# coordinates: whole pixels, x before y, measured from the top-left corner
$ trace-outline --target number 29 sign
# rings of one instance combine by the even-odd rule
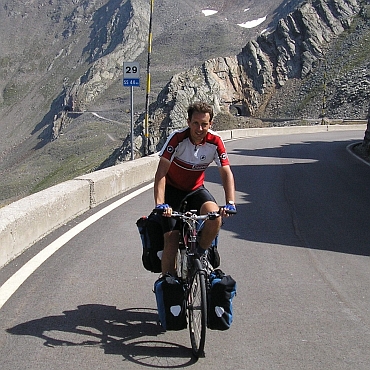
[[[124,62],[123,65],[123,86],[135,86],[139,87],[140,85],[140,66],[138,62]]]

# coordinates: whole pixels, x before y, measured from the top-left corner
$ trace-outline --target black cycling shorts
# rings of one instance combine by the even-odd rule
[[[183,212],[189,210],[196,210],[199,214],[201,206],[206,202],[211,201],[217,203],[215,199],[209,191],[203,186],[202,186],[195,190],[190,192],[183,191],[174,187],[170,185],[166,185],[165,192],[165,202],[174,210]],[[179,229],[175,219],[166,217],[162,217],[162,224],[164,233],[165,233],[171,230],[177,230]]]

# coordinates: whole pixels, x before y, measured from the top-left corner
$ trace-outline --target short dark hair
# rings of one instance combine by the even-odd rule
[[[212,121],[213,117],[213,109],[211,105],[205,102],[195,102],[189,106],[187,111],[188,115],[188,118],[190,121],[194,112],[203,113],[209,113],[210,117],[210,121]]]

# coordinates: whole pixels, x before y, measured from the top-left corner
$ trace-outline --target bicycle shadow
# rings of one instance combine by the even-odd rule
[[[94,304],[79,305],[76,310],[63,311],[63,315],[53,316],[48,316],[22,323],[6,330],[6,332],[15,335],[33,336],[44,340],[44,346],[53,348],[59,346],[95,346],[104,350],[104,354],[121,355],[125,360],[150,367],[169,368],[186,367],[196,362],[191,353],[191,349],[177,344],[159,340],[153,340],[149,337],[157,337],[164,332],[157,322],[157,311],[150,308],[129,308],[120,310],[113,306]]]

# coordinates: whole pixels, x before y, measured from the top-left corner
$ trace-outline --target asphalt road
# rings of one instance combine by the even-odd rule
[[[238,215],[226,220],[220,238],[222,269],[233,276],[238,284],[238,294],[234,301],[234,321],[230,330],[223,332],[207,331],[206,356],[196,363],[192,360],[188,330],[164,333],[156,323],[155,299],[152,288],[157,275],[144,271],[140,260],[141,246],[135,220],[150,211],[153,204],[151,189],[109,212],[67,242],[40,266],[15,292],[0,310],[0,357],[2,370],[27,369],[133,369],[156,368],[227,369],[298,369],[353,370],[370,368],[370,236],[369,217],[370,195],[370,168],[347,152],[347,146],[362,139],[363,131],[342,132],[253,138],[229,142],[228,147],[236,180]],[[53,241],[106,206],[105,204],[53,233],[0,271],[0,286],[20,268]],[[218,172],[214,166],[208,170],[207,186],[223,204],[222,188],[218,184]]]

